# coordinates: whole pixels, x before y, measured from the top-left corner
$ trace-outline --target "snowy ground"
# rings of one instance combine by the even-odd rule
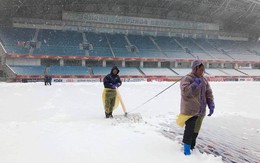
[[[166,163],[181,162],[204,163],[222,162],[221,157],[215,157],[212,155],[202,154],[197,150],[193,151],[192,155],[187,157],[183,155],[182,147],[177,140],[174,141],[166,137],[160,132],[162,128],[166,128],[161,124],[166,124],[169,126],[174,126],[176,116],[179,112],[180,92],[178,83],[165,92],[143,106],[136,109],[136,107],[143,103],[170,85],[172,83],[149,83],[141,82],[139,83],[124,83],[119,89],[128,111],[134,113],[141,113],[144,122],[138,123],[120,123],[113,119],[105,119],[103,107],[101,101],[101,96],[103,89],[102,83],[75,83],[57,84],[55,83],[51,86],[44,86],[43,83],[0,83],[0,163],[84,163],[88,162],[97,163],[109,162],[118,163]],[[200,135],[199,141],[213,141],[219,143],[230,144],[231,152],[234,148],[242,150],[250,156],[252,154],[257,161],[260,162],[260,87],[260,82],[230,82],[220,83],[211,83],[215,98],[216,108],[213,116],[205,118]],[[120,106],[114,113],[114,115],[124,114]],[[178,127],[178,131],[183,130]]]

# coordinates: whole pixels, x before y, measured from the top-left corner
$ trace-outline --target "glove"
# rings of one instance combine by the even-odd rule
[[[116,83],[115,85],[114,83],[111,87],[112,89],[116,89],[117,87]]]
[[[210,111],[208,115],[209,116],[210,116],[214,113],[214,109],[212,108],[209,109]]]
[[[201,79],[197,77],[196,77],[194,81],[198,86],[201,82]]]
[[[195,77],[194,82],[192,84],[192,89],[194,90],[199,88],[199,84],[201,83],[201,79],[197,77]]]
[[[209,112],[208,116],[211,116],[214,112],[214,103],[210,103],[209,106]]]

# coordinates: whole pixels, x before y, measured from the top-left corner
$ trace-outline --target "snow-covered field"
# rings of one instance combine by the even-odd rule
[[[174,124],[176,116],[179,112],[180,94],[179,83],[173,86],[162,94],[139,108],[136,108],[173,83],[166,82],[159,83],[155,82],[148,83],[144,82],[139,83],[123,83],[119,90],[127,109],[131,113],[141,113],[144,122],[136,123],[122,123],[118,122],[114,119],[105,119],[101,98],[103,87],[102,83],[73,83],[59,84],[55,83],[51,86],[46,86],[42,83],[0,83],[0,163],[101,163],[105,162],[122,163],[167,163],[180,162],[207,163],[222,162],[221,157],[215,157],[212,155],[202,154],[197,150],[193,151],[191,156],[184,156],[181,146],[178,141],[174,141],[166,137],[160,132],[162,123],[169,124]],[[236,148],[243,149],[247,152],[254,155],[260,161],[260,82],[235,82],[215,83],[211,83],[215,99],[216,107],[215,112],[212,117],[206,117],[203,124],[199,137],[207,138],[216,142],[225,142],[231,144],[230,148]],[[119,115],[124,114],[120,106],[115,110],[114,115]]]

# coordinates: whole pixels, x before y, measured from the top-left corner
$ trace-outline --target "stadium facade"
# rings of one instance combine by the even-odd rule
[[[53,82],[86,82],[101,81],[104,75],[110,72],[110,68],[115,65],[121,69],[120,74],[124,81],[150,81],[154,80],[165,81],[177,80],[189,73],[192,61],[197,58],[201,59],[206,65],[206,77],[213,81],[234,81],[245,80],[260,81],[260,45],[258,41],[260,29],[257,23],[259,13],[258,9],[260,4],[256,1],[214,1],[203,1],[199,2],[195,1],[193,5],[186,1],[162,1],[157,7],[155,1],[148,2],[140,1],[140,8],[123,0],[109,1],[114,5],[110,6],[99,0],[88,5],[82,1],[73,2],[65,0],[63,6],[67,5],[68,9],[64,9],[58,1],[46,2],[40,5],[34,4],[31,0],[31,5],[25,8],[26,4],[20,5],[15,14],[7,19],[2,18],[0,30],[1,79],[9,81],[42,81],[45,75],[53,76]],[[35,9],[46,8],[46,6],[53,7],[40,15]],[[89,6],[96,6],[103,7],[106,12],[96,9],[91,12]],[[114,8],[124,8],[126,12],[115,13]],[[196,11],[192,17],[187,6]],[[85,11],[80,8],[78,4],[85,5]],[[175,9],[178,5],[187,7],[180,9]],[[235,17],[230,16],[237,12],[241,13]],[[36,15],[28,15],[30,9]],[[160,16],[156,15],[157,12],[164,13]],[[205,12],[209,14],[210,19],[205,16]],[[5,1],[6,8],[11,7]],[[56,8],[59,13],[54,13]],[[247,9],[244,13],[245,5]],[[221,15],[221,11],[226,14]],[[46,13],[46,17],[41,17]]]

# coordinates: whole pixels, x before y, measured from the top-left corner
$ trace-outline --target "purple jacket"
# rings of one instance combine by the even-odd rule
[[[181,95],[181,99],[180,110],[181,114],[188,115],[192,115],[192,116],[196,115],[200,116],[204,116],[206,112],[206,105],[210,106],[210,104],[213,108],[215,107],[213,93],[212,95],[212,90],[210,86],[208,81],[203,77],[201,77],[201,82],[198,86],[194,81],[197,75],[195,75],[196,67],[203,63],[199,60],[194,60],[192,68],[192,72],[184,77],[181,81],[180,83]]]

